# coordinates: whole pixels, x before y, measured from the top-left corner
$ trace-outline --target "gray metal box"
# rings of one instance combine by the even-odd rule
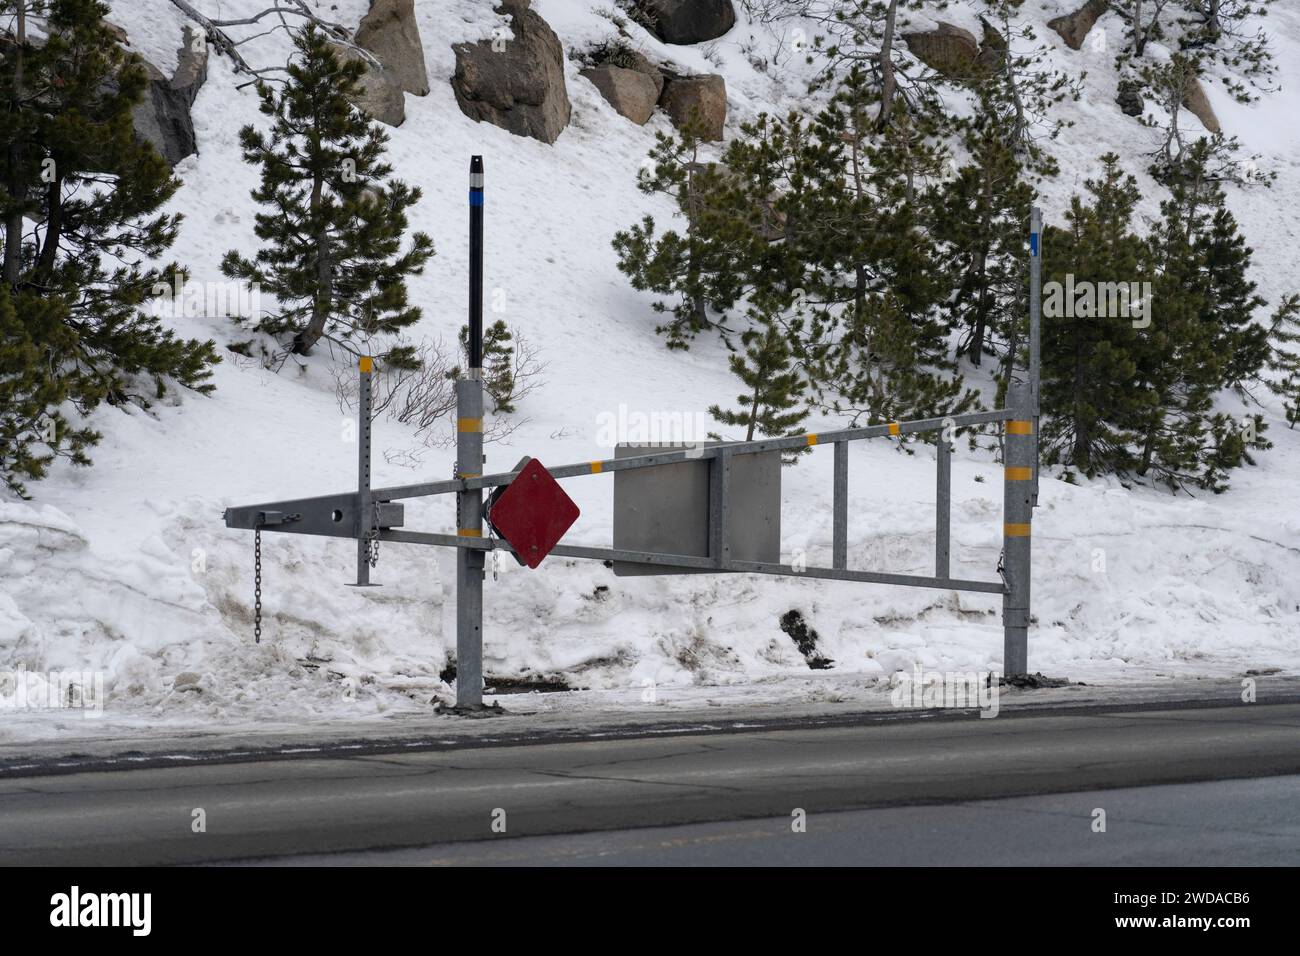
[[[709,480],[712,458],[614,472],[613,545],[616,549],[707,557],[709,552]],[[730,555],[733,560],[778,563],[780,554],[781,455],[780,451],[730,456],[730,487],[728,491]],[[711,573],[704,569],[661,566],[615,561],[612,569],[618,576]],[[616,460],[680,448],[680,444],[660,443],[656,444],[619,444],[614,451]],[[720,442],[703,442],[708,447]]]

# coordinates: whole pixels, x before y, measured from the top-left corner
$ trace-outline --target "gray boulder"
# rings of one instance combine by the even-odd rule
[[[1183,106],[1195,115],[1210,133],[1221,133],[1221,126],[1198,78],[1193,74],[1188,75],[1184,90]]]
[[[582,76],[589,79],[615,111],[639,125],[644,125],[652,115],[659,97],[659,87],[649,75],[632,69],[609,65],[603,65],[581,71]]]
[[[945,22],[938,22],[933,30],[903,33],[902,36],[910,52],[928,66],[940,73],[949,76],[968,74],[979,55],[980,49],[974,35],[967,30]]]
[[[736,21],[732,0],[636,0],[636,8],[643,23],[664,42],[675,44],[692,44],[718,38],[731,29]]]
[[[601,61],[598,65],[610,65],[632,70],[646,75],[655,83],[656,99],[662,94],[665,81],[664,75],[660,68],[639,51],[628,48],[621,50],[613,57]]]
[[[150,62],[142,61],[149,78],[144,98],[133,109],[132,118],[136,137],[152,144],[172,167],[186,157],[198,152],[191,112],[191,108],[200,88],[206,79],[208,52],[200,34],[188,27],[184,29],[182,46],[178,51],[178,66],[170,80]]]
[[[343,59],[362,61],[366,69],[360,80],[358,94],[351,99],[352,104],[368,116],[377,121],[395,127],[400,126],[405,117],[405,105],[403,87],[396,74],[382,65],[375,65],[355,50],[341,44],[333,43],[332,47]]]
[[[980,16],[980,21],[983,34],[977,57],[977,65],[985,72],[995,72],[1002,69],[1006,64],[1007,46],[1005,38],[986,18]]]
[[[1089,0],[1084,6],[1073,13],[1049,20],[1047,25],[1061,36],[1067,46],[1074,50],[1079,50],[1088,34],[1098,19],[1110,9],[1110,0]]]
[[[421,96],[428,95],[429,87],[421,39],[414,13],[414,0],[371,0],[370,10],[361,21],[355,36],[355,43],[376,56],[394,76],[404,91]]]
[[[727,108],[725,82],[721,75],[701,75],[682,77],[668,76],[660,103],[678,129],[684,129],[693,119],[699,123],[701,137],[708,141],[719,141],[723,139]]]
[[[1130,116],[1139,116],[1143,114],[1145,105],[1137,83],[1127,80],[1121,80],[1117,92],[1116,101],[1123,113]]]
[[[492,40],[453,45],[456,62],[452,85],[457,102],[464,114],[478,121],[486,121],[517,135],[532,137],[548,144],[553,143],[568,124],[572,110],[565,85],[562,47],[553,30],[538,14],[529,8],[529,0],[501,0],[496,9],[511,16],[513,37],[494,49]]]

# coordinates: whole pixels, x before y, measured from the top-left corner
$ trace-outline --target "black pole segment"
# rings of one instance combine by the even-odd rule
[[[482,321],[484,174],[482,156],[475,155],[471,157],[469,198],[470,214],[470,267],[468,360],[470,369],[482,368]]]

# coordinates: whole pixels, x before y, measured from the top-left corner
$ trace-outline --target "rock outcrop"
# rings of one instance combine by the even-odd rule
[[[636,0],[635,7],[642,23],[664,42],[674,44],[693,44],[718,38],[730,30],[736,21],[732,0]]]
[[[1185,87],[1183,102],[1183,106],[1196,116],[1210,133],[1221,133],[1221,126],[1198,78],[1194,75],[1189,75]]]
[[[700,137],[708,141],[719,141],[723,139],[724,127],[727,111],[725,82],[723,76],[710,74],[694,76],[671,76],[667,77],[660,103],[678,129],[683,129],[692,121],[698,123]]]
[[[333,44],[333,48],[341,57],[362,62],[367,68],[360,81],[358,94],[350,100],[359,110],[375,120],[394,127],[400,126],[405,117],[405,100],[402,84],[393,71],[371,62],[355,50],[340,44]]]
[[[553,30],[529,5],[529,0],[501,0],[496,9],[511,16],[513,38],[502,42],[490,40],[453,45],[457,64],[451,83],[457,102],[464,114],[478,121],[486,121],[517,135],[532,137],[549,144],[554,142],[568,124],[571,108],[565,85],[562,48]]]
[[[991,73],[1001,69],[1005,66],[1007,53],[1007,45],[1005,37],[985,17],[980,17],[982,32],[982,37],[977,58],[977,63],[981,70],[987,73]]]
[[[428,95],[429,85],[420,35],[414,12],[414,0],[371,0],[370,10],[361,21],[355,36],[356,44],[374,54],[394,76],[403,91],[421,96]]]
[[[979,56],[980,50],[974,35],[967,30],[945,22],[938,22],[933,30],[903,33],[902,36],[910,52],[928,66],[945,75],[961,75],[968,72]]]
[[[655,84],[656,99],[662,94],[665,83],[665,77],[660,68],[639,51],[627,50],[623,55],[620,62],[610,64],[630,69],[650,77]]]
[[[143,61],[149,79],[144,98],[134,107],[132,116],[135,132],[140,139],[150,142],[170,165],[174,166],[187,156],[197,153],[198,149],[193,123],[191,108],[207,74],[208,50],[199,33],[185,27],[182,45],[178,52],[178,67],[170,79],[148,61]]]
[[[1145,106],[1138,83],[1128,80],[1121,80],[1118,87],[1116,101],[1123,113],[1130,116],[1139,116],[1143,114]]]
[[[1048,26],[1057,32],[1071,49],[1078,51],[1097,20],[1110,9],[1110,0],[1089,0],[1083,7],[1071,14],[1058,17],[1048,21]]]
[[[660,88],[648,74],[631,69],[609,65],[603,65],[583,70],[580,74],[592,82],[615,111],[639,125],[644,125],[653,113],[658,100]]]

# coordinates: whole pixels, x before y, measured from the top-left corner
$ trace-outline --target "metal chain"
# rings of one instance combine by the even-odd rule
[[[379,504],[375,501],[372,505],[372,525],[368,533],[368,545],[367,558],[371,568],[377,567],[379,556],[379,535],[380,531],[379,522]]]
[[[262,572],[261,549],[261,530],[260,526],[255,529],[254,567],[255,573],[254,631],[255,643],[260,644],[262,603],[261,596]]]

